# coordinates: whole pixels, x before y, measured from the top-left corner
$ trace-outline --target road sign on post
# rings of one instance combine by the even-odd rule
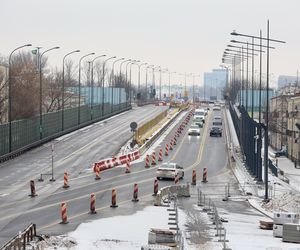
[[[136,122],[131,122],[130,126],[131,130],[133,133],[133,139],[131,143],[130,144],[131,148],[133,148],[136,144],[137,143],[135,139],[135,133],[138,126]]]

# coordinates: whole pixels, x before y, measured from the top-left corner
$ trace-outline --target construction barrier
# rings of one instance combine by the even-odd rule
[[[94,193],[92,193],[90,199],[90,213],[92,214],[96,214],[97,213],[95,207],[96,198]]]
[[[165,156],[168,156],[169,154],[169,147],[167,143],[165,146]]]
[[[179,177],[178,173],[175,174],[174,183],[176,185],[178,185],[179,181]]]
[[[175,134],[173,141],[173,145],[176,145],[177,143],[176,135]]]
[[[30,180],[30,188],[31,192],[29,196],[32,197],[33,197],[37,196],[35,188],[35,185],[34,180]]]
[[[132,201],[134,202],[138,202],[139,201],[138,196],[138,184],[134,184],[134,188],[133,197]]]
[[[68,181],[68,174],[66,171],[64,174],[64,183],[63,188],[69,188]]]
[[[163,155],[162,157],[163,152],[162,154],[162,148],[160,148],[159,151],[159,156],[158,161],[163,161]]]
[[[170,145],[169,149],[172,150],[173,150],[173,139],[171,139],[170,144]]]
[[[100,167],[97,166],[95,172],[95,180],[100,180],[101,179],[100,174]]]
[[[130,163],[129,159],[126,163],[126,168],[125,173],[130,173],[131,172],[130,167]]]
[[[130,162],[140,158],[140,153],[138,149],[137,151],[135,151],[126,155],[122,155],[118,157],[114,157],[102,160],[93,164],[93,170],[95,173],[96,167],[99,167],[101,171],[112,168],[118,166],[126,164],[129,159]]]
[[[155,152],[153,152],[152,155],[152,161],[151,165],[154,165],[152,166],[156,165],[156,159]]]
[[[186,185],[180,185],[174,186],[176,185],[168,186],[164,187],[159,190],[155,198],[154,205],[157,206],[164,206],[164,197],[165,197],[171,194],[177,194],[177,197],[190,197],[190,188],[189,184],[184,184]]]
[[[65,202],[62,202],[61,205],[61,220],[62,218],[61,224],[66,224],[68,223],[67,216],[67,207]]]
[[[202,182],[206,183],[207,181],[207,168],[204,168],[203,171],[203,177]]]
[[[154,191],[153,196],[156,196],[158,192],[158,181],[156,177],[154,180]]]
[[[150,163],[149,154],[147,154],[145,160],[145,167],[148,168],[150,167]]]
[[[111,207],[114,208],[118,207],[116,200],[117,196],[116,198],[117,193],[116,189],[112,189],[112,200]]]
[[[192,175],[192,180],[191,185],[196,185],[196,170],[193,170]]]

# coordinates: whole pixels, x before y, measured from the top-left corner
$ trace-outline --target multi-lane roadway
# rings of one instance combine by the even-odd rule
[[[29,152],[13,160],[2,165],[0,169],[1,178],[0,182],[2,195],[0,199],[0,245],[30,223],[32,222],[37,224],[38,233],[61,234],[73,230],[82,222],[94,219],[123,214],[129,214],[153,203],[153,185],[157,165],[145,169],[144,156],[131,166],[131,174],[126,174],[123,166],[101,172],[101,180],[94,180],[94,173],[88,169],[93,162],[106,157],[117,150],[122,144],[130,138],[129,123],[134,120],[140,124],[153,117],[163,110],[163,107],[146,106],[142,108],[138,108],[115,117],[105,122],[99,123],[59,139],[55,140],[55,172],[57,181],[52,183],[47,180],[37,184],[37,197],[29,198],[29,179],[37,179],[41,169],[50,169],[50,143]],[[227,153],[225,136],[221,137],[209,137],[209,131],[213,115],[222,115],[222,111],[211,111],[207,116],[205,125],[201,130],[201,136],[188,136],[186,127],[173,150],[169,152],[169,156],[164,156],[164,162],[169,161],[176,162],[183,166],[185,171],[185,176],[181,183],[190,182],[192,171],[197,169],[198,181],[204,167],[208,168],[208,176],[209,180],[221,174],[227,165]],[[183,120],[187,113],[182,113],[149,150],[148,154],[156,151],[157,156],[160,147],[164,148],[174,136],[176,130]],[[60,224],[60,205],[63,201],[67,203],[69,224],[65,225]],[[89,214],[89,201],[91,193],[95,193],[97,214]],[[70,188],[62,189],[62,176],[66,169],[70,174]],[[139,203],[132,203],[133,186],[136,182],[139,187]],[[111,200],[111,192],[114,187],[117,191],[117,200],[118,208],[110,208]],[[159,187],[172,184],[174,181],[160,180]]]

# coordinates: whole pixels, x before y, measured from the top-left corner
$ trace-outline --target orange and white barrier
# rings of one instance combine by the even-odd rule
[[[173,139],[171,139],[170,144],[170,145],[169,149],[172,150],[173,150]]]
[[[192,181],[191,185],[196,185],[196,170],[193,170],[192,175]]]
[[[66,224],[68,223],[67,216],[67,207],[65,202],[62,202],[61,205],[61,220],[62,218],[61,224]]]
[[[178,185],[179,181],[179,177],[178,172],[176,175],[175,173],[174,184],[177,185]]]
[[[29,196],[33,197],[37,196],[35,188],[35,185],[34,180],[30,180],[30,188],[31,192]]]
[[[116,200],[117,196],[116,198],[117,193],[116,189],[112,189],[112,200],[111,207],[114,208],[118,207]]]
[[[95,172],[95,180],[100,180],[101,179],[100,174],[100,167],[97,166]]]
[[[168,156],[169,154],[169,147],[167,143],[165,146],[165,156]]]
[[[207,181],[207,168],[203,168],[203,177],[202,182],[206,183]]]
[[[158,192],[158,181],[156,177],[154,180],[154,191],[153,196],[156,196]]]
[[[162,153],[162,148],[160,148],[159,151],[159,156],[158,161],[163,161],[163,155],[162,157],[163,151]]]
[[[129,159],[126,163],[126,168],[125,173],[130,173],[131,172],[130,167],[130,163]]]
[[[66,171],[64,174],[64,183],[63,188],[69,188],[68,181],[68,174]]]
[[[134,188],[133,197],[132,201],[134,202],[138,202],[139,201],[138,196],[138,184],[134,184]]]
[[[152,154],[152,160],[151,165],[154,165],[152,166],[156,165],[156,159],[155,150]]]
[[[145,160],[145,167],[148,168],[150,167],[150,159],[148,158],[150,158],[149,154],[147,154]]]
[[[96,198],[94,193],[92,193],[90,199],[90,213],[92,214],[96,214],[97,213],[95,207]]]

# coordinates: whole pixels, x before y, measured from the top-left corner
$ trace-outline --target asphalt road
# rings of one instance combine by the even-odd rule
[[[45,144],[22,155],[10,161],[0,164],[0,216],[2,217],[16,213],[22,213],[35,207],[43,199],[54,192],[61,187],[63,172],[68,171],[71,179],[77,178],[87,171],[95,161],[111,156],[111,154],[119,150],[120,146],[130,139],[132,135],[129,126],[130,122],[135,121],[140,125],[153,118],[167,108],[165,107],[156,107],[152,105],[136,108],[101,122],[97,123],[56,139],[49,143]],[[49,173],[51,170],[51,148],[52,142],[54,145],[54,170],[56,182],[49,182],[50,176],[45,176],[45,182],[37,182],[41,173]],[[38,195],[37,199],[28,199],[29,190],[29,181],[33,179],[36,180],[36,187]],[[4,233],[3,229],[10,220],[2,220],[0,223],[0,246],[11,234]],[[14,230],[14,234],[23,228],[21,226],[13,223]],[[35,219],[26,218],[26,225]]]
[[[22,191],[17,188],[13,195],[6,195],[1,198],[0,211],[0,244],[4,243],[7,239],[32,222],[37,224],[38,233],[61,234],[73,230],[82,222],[94,219],[125,214],[130,214],[148,205],[153,204],[153,184],[157,166],[146,168],[143,160],[131,165],[131,174],[126,174],[124,168],[114,168],[101,173],[101,180],[95,181],[93,172],[85,171],[87,164],[109,152],[108,146],[118,148],[123,138],[119,134],[128,127],[131,120],[126,116],[137,117],[141,120],[145,119],[157,113],[158,109],[145,107],[128,113],[111,120],[105,125],[97,125],[90,131],[82,131],[69,136],[59,141],[56,146],[58,152],[57,156],[56,171],[63,173],[67,166],[72,173],[73,168],[77,172],[70,181],[70,188],[66,190],[62,188],[62,180],[57,180],[55,184],[47,182],[38,184],[37,192],[38,196],[34,198],[27,197],[30,188],[22,184],[26,189]],[[201,130],[201,136],[187,136],[187,127],[178,140],[177,144],[167,157],[163,156],[165,161],[177,162],[185,168],[185,177],[180,183],[190,182],[193,168],[197,170],[197,179],[201,179],[203,167],[208,168],[208,180],[212,179],[226,169],[227,161],[227,153],[225,145],[225,136],[219,138],[209,137],[209,130],[213,116],[222,114],[221,112],[209,111],[205,125]],[[31,152],[14,160],[14,169],[27,167],[23,179],[29,178],[38,173],[39,165],[47,166],[49,162],[49,145]],[[161,138],[150,151],[155,150],[157,155],[160,147],[165,148],[165,143],[169,143],[179,125],[184,118],[182,114],[177,120],[177,125],[165,132]],[[63,200],[67,203],[69,224],[64,225],[60,224],[60,204]],[[95,193],[97,214],[89,214],[89,198],[91,193]],[[131,201],[134,182],[139,184],[139,202],[135,203]],[[118,208],[110,208],[112,188],[116,188]],[[163,180],[159,182],[159,187],[170,185],[173,181]],[[7,165],[0,169],[10,172]],[[111,145],[111,140],[115,140],[115,144]],[[27,162],[24,166],[23,160]],[[33,170],[29,170],[32,166]]]

